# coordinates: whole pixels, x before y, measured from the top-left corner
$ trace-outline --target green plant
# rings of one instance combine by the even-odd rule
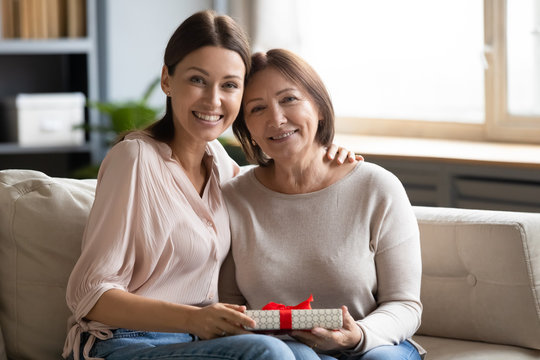
[[[91,131],[97,131],[105,134],[110,142],[120,134],[130,130],[142,129],[156,120],[162,109],[149,106],[148,99],[160,83],[160,78],[156,78],[148,87],[145,91],[141,99],[136,101],[120,102],[88,102],[88,106],[96,109],[107,116],[107,123],[102,125],[87,127]]]
[[[116,137],[125,132],[132,130],[141,129],[147,126],[156,120],[163,109],[154,107],[148,105],[148,100],[160,83],[160,78],[156,78],[149,85],[143,94],[142,98],[136,101],[118,102],[96,102],[88,101],[87,106],[95,109],[106,116],[106,123],[96,126],[85,125],[77,127],[86,129],[88,131],[95,131],[103,134],[107,143],[110,145]],[[94,178],[98,175],[99,165],[91,164],[76,170],[73,174],[73,178]]]
[[[233,138],[229,136],[221,136],[217,139],[223,146],[231,158],[236,161],[238,165],[242,166],[243,165],[250,165],[238,141]]]

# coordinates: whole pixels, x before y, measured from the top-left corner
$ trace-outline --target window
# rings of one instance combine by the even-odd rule
[[[278,47],[288,48],[303,56],[320,74],[330,91],[336,111],[338,131],[375,135],[418,136],[475,140],[495,140],[540,142],[540,0],[339,0],[257,0],[252,6],[251,32],[255,51]]]
[[[540,115],[540,2],[532,0],[509,1],[507,12],[507,33],[506,37],[508,42],[508,110],[510,114],[523,116]]]

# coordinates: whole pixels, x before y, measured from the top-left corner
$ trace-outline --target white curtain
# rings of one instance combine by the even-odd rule
[[[249,33],[251,39],[251,43],[254,52],[260,51],[264,51],[274,48],[299,49],[301,46],[301,37],[300,32],[301,26],[300,11],[302,11],[299,0],[229,0],[229,7],[231,16],[241,24]]]

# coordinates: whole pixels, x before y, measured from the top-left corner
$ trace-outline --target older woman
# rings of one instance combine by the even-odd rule
[[[287,341],[297,358],[333,359],[420,359],[419,351],[409,340],[419,326],[422,308],[420,301],[421,262],[417,222],[403,187],[395,176],[375,164],[358,162],[337,166],[325,158],[325,147],[332,143],[334,131],[334,115],[330,98],[320,78],[305,61],[288,51],[277,49],[252,56],[252,68],[247,80],[243,101],[243,111],[232,126],[246,153],[260,165],[232,180],[223,187],[231,223],[232,251],[221,272],[220,300],[246,305],[250,308],[259,309],[269,301],[295,305],[313,293],[315,308],[343,307],[344,327],[337,332],[315,327],[311,332],[296,331],[291,334],[297,341]]]

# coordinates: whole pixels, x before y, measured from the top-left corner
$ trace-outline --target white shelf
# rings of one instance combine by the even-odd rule
[[[66,38],[60,39],[4,39],[0,40],[0,55],[22,54],[27,55],[61,54],[70,53],[87,53],[93,50],[93,42],[86,38],[74,38],[72,39]]]
[[[39,154],[43,153],[47,154],[54,153],[82,153],[90,151],[90,146],[88,144],[79,146],[38,146],[34,147],[26,146],[22,147],[16,143],[0,143],[0,154]]]

